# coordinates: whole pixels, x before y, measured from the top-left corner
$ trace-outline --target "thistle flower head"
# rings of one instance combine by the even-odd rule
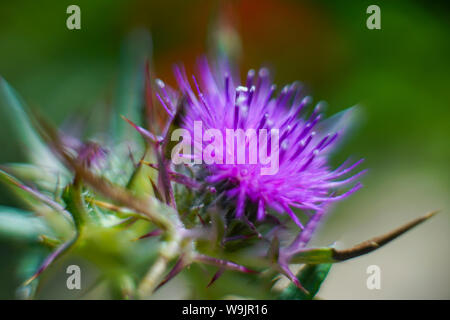
[[[311,101],[311,97],[305,97],[298,83],[287,85],[277,95],[268,70],[263,68],[257,72],[250,70],[244,83],[240,83],[238,77],[234,76],[231,68],[222,65],[216,73],[210,68],[206,59],[199,61],[199,79],[194,76],[189,80],[183,67],[175,67],[175,75],[179,88],[186,100],[182,117],[182,127],[188,130],[194,137],[194,149],[200,147],[205,152],[212,141],[203,137],[209,129],[219,130],[222,137],[227,137],[227,130],[241,130],[247,133],[253,129],[258,140],[259,156],[261,161],[261,152],[274,162],[277,167],[269,174],[262,174],[261,169],[269,167],[267,163],[251,161],[251,142],[248,136],[233,146],[233,150],[225,149],[222,161],[202,165],[208,183],[217,186],[221,186],[227,197],[236,203],[236,217],[243,217],[247,203],[253,203],[257,205],[256,216],[257,220],[263,220],[266,215],[266,209],[272,209],[281,214],[288,214],[300,228],[304,228],[292,208],[318,212],[324,210],[325,206],[348,196],[360,188],[361,184],[357,183],[346,192],[337,195],[338,189],[356,180],[363,172],[347,177],[363,160],[350,164],[346,162],[336,169],[332,169],[328,163],[329,153],[336,145],[345,128],[340,128],[348,113],[324,122],[321,113],[322,103],[318,104],[308,116],[305,110]],[[158,81],[160,89],[160,101],[170,113],[174,113],[175,107],[173,96],[168,94],[163,83]],[[202,122],[202,139],[195,138],[195,121]],[[261,130],[267,133],[265,141],[259,134]],[[245,156],[244,162],[239,162],[239,156]],[[226,138],[218,143],[226,146]],[[266,150],[260,150],[266,141]],[[278,131],[276,135],[271,135],[274,129]]]

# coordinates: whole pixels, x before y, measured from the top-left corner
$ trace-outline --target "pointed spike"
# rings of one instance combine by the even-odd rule
[[[134,241],[136,241],[147,238],[154,237],[161,235],[163,233],[162,230],[158,229],[155,229],[133,240]]]
[[[163,202],[163,199],[161,194],[158,188],[152,179],[149,177],[150,182],[152,186],[155,197],[160,201]]]
[[[354,258],[368,253],[377,249],[381,247],[405,233],[420,224],[427,220],[439,212],[439,210],[434,211],[430,212],[423,216],[415,219],[396,229],[383,235],[373,238],[356,245],[353,248],[341,250],[333,249],[333,259],[338,261],[342,261]]]
[[[304,293],[308,295],[310,295],[310,294],[302,285],[298,279],[292,272],[287,264],[286,265],[282,264],[280,267],[283,274],[287,277]]]
[[[255,225],[244,215],[243,217],[245,222],[255,234],[259,239],[261,239],[263,238],[262,234],[258,231]]]
[[[75,238],[68,241],[59,246],[56,250],[46,257],[34,275],[24,282],[23,286],[27,286],[28,285],[47,269],[52,263],[54,261],[70,248],[76,241],[79,237],[75,237]]]
[[[301,230],[305,229],[304,228],[303,224],[302,224],[297,216],[293,210],[287,205],[284,204],[282,205],[285,210],[292,219]]]
[[[253,270],[250,269],[241,265],[239,265],[230,261],[220,259],[208,256],[201,254],[197,254],[194,259],[196,261],[211,265],[222,267],[231,270],[238,271],[246,273],[258,273],[257,271]]]
[[[155,93],[156,96],[165,110],[171,119],[172,118],[174,117],[174,113],[173,112],[167,105],[164,101],[162,97],[157,93]]]
[[[221,275],[225,272],[225,268],[219,268],[217,272],[214,275],[208,284],[207,287],[208,288],[219,279]]]
[[[145,138],[151,142],[154,143],[160,142],[160,138],[156,136],[147,130],[137,125],[130,120],[125,117],[126,116],[121,115],[122,119],[123,119],[127,122],[134,128]]]
[[[154,292],[156,291],[165,284],[181,272],[183,268],[187,266],[187,265],[184,260],[183,256],[181,256],[177,261],[174,266],[169,272],[165,278],[162,281],[154,290]]]

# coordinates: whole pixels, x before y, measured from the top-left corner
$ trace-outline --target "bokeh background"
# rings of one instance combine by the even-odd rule
[[[358,104],[363,114],[353,134],[333,160],[337,163],[345,159],[349,154],[367,159],[364,166],[371,170],[363,179],[364,188],[336,207],[314,240],[316,244],[327,245],[337,240],[339,246],[345,247],[387,231],[430,210],[442,209],[439,215],[377,252],[333,267],[319,294],[323,299],[450,299],[450,217],[450,127],[450,5],[444,1],[352,1],[248,0],[236,1],[186,0],[153,1],[141,0],[119,1],[56,1],[43,0],[39,1],[2,1],[0,5],[0,74],[17,89],[30,106],[38,108],[57,124],[61,124],[73,113],[89,114],[109,104],[114,96],[114,89],[118,82],[119,58],[122,43],[127,34],[137,28],[151,32],[153,65],[158,76],[173,84],[172,63],[183,61],[191,71],[197,56],[213,52],[213,44],[220,40],[240,55],[241,70],[268,65],[275,71],[275,80],[279,85],[296,80],[302,81],[315,99],[328,101],[328,115]],[[0,237],[0,298],[12,298],[20,280],[15,276],[19,258],[28,246],[22,243],[12,243]],[[5,114],[0,111],[0,163],[24,161],[20,140],[16,139]],[[81,8],[81,30],[71,31],[66,28],[66,7],[77,3]],[[366,9],[372,3],[381,7],[381,30],[367,30],[366,25]],[[368,290],[366,286],[366,268],[373,263],[381,268],[381,290]],[[16,201],[4,186],[0,186],[0,205],[16,205]],[[175,289],[182,296],[182,282],[169,287],[165,292]],[[56,284],[52,290],[61,290]]]

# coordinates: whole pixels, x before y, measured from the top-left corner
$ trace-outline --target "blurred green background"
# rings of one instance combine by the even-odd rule
[[[365,166],[371,170],[363,180],[365,188],[337,206],[313,242],[326,245],[337,240],[339,245],[346,246],[387,231],[400,224],[434,209],[442,209],[441,214],[388,246],[372,254],[333,267],[319,294],[321,298],[351,299],[450,298],[450,217],[450,128],[450,4],[444,1],[338,1],[252,0],[217,2],[208,0],[172,1],[117,0],[99,1],[2,1],[0,5],[0,73],[25,99],[30,106],[38,108],[58,125],[74,113],[89,114],[111,104],[118,79],[120,47],[125,37],[131,30],[138,28],[150,31],[153,42],[153,63],[157,76],[173,84],[172,64],[183,61],[191,71],[197,56],[210,51],[212,42],[217,36],[213,31],[221,20],[225,31],[224,37],[241,55],[241,69],[256,68],[268,63],[275,71],[275,80],[279,85],[296,80],[304,82],[315,99],[328,101],[328,116],[354,104],[361,105],[362,117],[353,134],[333,160],[336,164],[351,155],[366,158]],[[0,298],[14,298],[14,291],[20,282],[15,274],[18,258],[27,248],[26,244],[11,243],[0,237]],[[24,161],[21,142],[14,138],[12,128],[1,110],[0,115],[0,163]],[[366,285],[366,267],[372,264],[380,266],[382,274],[382,290],[367,290]],[[366,25],[366,9],[371,3],[381,7],[381,30],[367,30]],[[66,25],[66,9],[72,3],[81,7],[81,30],[67,30]],[[2,184],[0,188],[0,205],[15,205],[15,200]],[[63,289],[54,284],[55,293]]]

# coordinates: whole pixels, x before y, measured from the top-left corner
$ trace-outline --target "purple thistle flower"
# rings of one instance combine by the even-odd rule
[[[207,173],[206,182],[215,185],[225,182],[230,182],[225,191],[228,198],[236,200],[236,218],[242,217],[248,201],[257,205],[256,220],[263,220],[266,215],[266,209],[271,208],[281,214],[288,214],[297,225],[303,229],[302,225],[292,208],[298,208],[306,211],[323,212],[329,204],[347,197],[360,188],[361,184],[357,183],[346,192],[336,195],[338,189],[356,180],[365,170],[347,177],[363,160],[350,165],[347,161],[333,171],[328,164],[328,155],[340,139],[345,128],[340,128],[346,115],[323,122],[320,102],[309,116],[305,116],[305,110],[311,99],[302,95],[302,91],[298,83],[285,86],[277,97],[267,69],[263,68],[257,73],[253,70],[249,71],[244,85],[239,83],[238,77],[232,75],[232,69],[225,64],[221,65],[216,73],[212,72],[205,57],[199,61],[199,80],[194,77],[189,81],[183,66],[175,68],[175,75],[179,88],[185,99],[184,111],[182,115],[182,127],[195,136],[194,121],[201,121],[203,134],[207,129],[219,129],[225,137],[227,129],[256,129],[279,130],[279,169],[274,175],[261,175],[261,163],[251,164],[247,161],[243,164],[232,164],[224,163],[202,164]],[[170,116],[175,114],[176,102],[173,93],[169,94],[163,82],[158,80],[159,93],[158,97]],[[204,149],[211,141],[193,141],[194,148],[197,142]],[[268,142],[268,155],[274,152]],[[246,159],[250,157],[246,148]],[[233,155],[237,161],[238,153]],[[249,141],[245,140],[247,148]]]

